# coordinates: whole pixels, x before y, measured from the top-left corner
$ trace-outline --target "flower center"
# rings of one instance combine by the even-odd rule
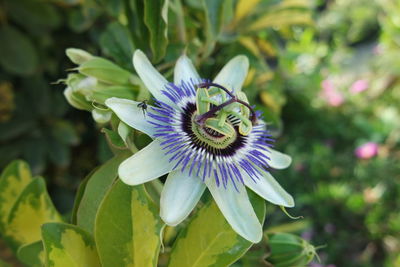
[[[198,87],[196,94],[196,105],[197,113],[193,121],[193,124],[197,124],[201,130],[203,128],[205,129],[209,128],[223,136],[229,137],[233,137],[236,132],[232,124],[228,118],[234,117],[238,122],[239,133],[242,135],[247,136],[251,131],[257,120],[255,111],[253,109],[248,103],[246,95],[242,92],[239,92],[235,95],[223,86],[215,83],[202,83],[197,85]]]
[[[237,139],[237,133],[234,128],[235,127],[230,123],[232,122],[228,122],[232,128],[233,132],[229,135],[225,135],[214,129],[205,125],[202,126],[195,122],[198,115],[195,111],[192,116],[191,130],[196,137],[198,143],[203,143],[210,148],[221,149],[225,149]]]

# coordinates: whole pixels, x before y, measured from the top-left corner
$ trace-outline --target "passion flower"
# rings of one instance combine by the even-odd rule
[[[272,139],[258,113],[250,105],[245,94],[240,91],[248,71],[248,59],[244,56],[237,56],[228,62],[212,82],[200,78],[191,61],[184,55],[178,59],[174,72],[174,83],[168,82],[151,64],[143,52],[137,50],[133,57],[133,64],[142,81],[155,98],[155,106],[147,105],[147,115],[143,117],[143,105],[139,102],[118,98],[109,98],[105,103],[124,123],[151,136],[154,140],[149,145],[126,160],[119,167],[119,178],[128,185],[135,185],[144,183],[169,173],[161,195],[160,214],[166,224],[173,226],[184,220],[194,208],[206,188],[210,191],[222,213],[235,231],[243,237],[252,242],[259,242],[262,237],[262,229],[247,195],[246,186],[265,199],[280,206],[294,207],[294,200],[278,183],[269,172],[269,168],[280,169],[288,167],[292,161],[290,157],[272,149]]]

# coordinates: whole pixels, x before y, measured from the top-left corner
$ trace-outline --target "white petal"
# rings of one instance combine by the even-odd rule
[[[225,87],[229,90],[240,91],[248,72],[249,66],[249,62],[247,56],[239,55],[230,60],[223,68],[216,77],[213,82],[221,85]]]
[[[282,153],[270,148],[268,148],[268,151],[264,152],[263,153],[271,159],[267,161],[269,165],[269,166],[275,169],[284,169],[291,165],[292,160],[290,156]]]
[[[175,170],[169,174],[161,194],[160,205],[160,216],[167,225],[174,226],[183,221],[190,213],[196,205],[204,191],[206,186],[202,180],[198,177],[193,175],[189,176],[187,171]]]
[[[136,50],[133,56],[133,64],[136,71],[147,88],[156,99],[171,105],[175,105],[169,98],[162,94],[161,90],[164,90],[168,82],[152,65],[144,53],[140,50]]]
[[[118,171],[120,179],[125,183],[129,185],[138,185],[157,178],[171,171],[174,165],[170,163],[167,156],[165,156],[160,145],[160,141],[155,140],[147,146],[124,161],[120,165]]]
[[[287,207],[294,207],[294,201],[292,196],[286,192],[274,178],[270,173],[262,171],[263,175],[260,179],[255,182],[244,172],[240,172],[244,177],[244,184],[260,196],[266,200],[274,204]]]
[[[174,82],[176,85],[180,85],[182,81],[189,82],[192,80],[195,82],[199,82],[200,78],[196,70],[191,61],[186,55],[182,55],[178,60],[176,63],[174,71]]]
[[[228,222],[236,232],[244,238],[254,243],[258,243],[262,237],[262,227],[257,217],[249,200],[246,190],[244,186],[240,186],[240,192],[237,192],[231,184],[228,184],[226,189],[221,185],[217,186],[214,179],[207,179],[206,184],[218,206]]]
[[[148,122],[146,118],[142,108],[137,105],[142,102],[138,102],[126,99],[118,98],[113,97],[106,100],[105,102],[106,106],[110,108],[119,118],[122,121],[131,127],[145,133],[150,136],[153,137],[155,130],[153,125]]]

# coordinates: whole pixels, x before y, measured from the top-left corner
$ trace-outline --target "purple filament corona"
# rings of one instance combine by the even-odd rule
[[[226,187],[230,181],[237,190],[237,183],[244,183],[244,179],[250,179],[243,176],[249,176],[252,181],[256,182],[262,175],[261,171],[266,171],[268,167],[268,149],[273,141],[270,134],[265,129],[265,125],[261,124],[254,125],[251,132],[246,136],[240,134],[237,126],[238,121],[232,118],[230,121],[236,132],[236,137],[226,147],[222,148],[214,146],[212,142],[206,142],[198,138],[193,131],[192,125],[193,121],[192,119],[193,115],[196,111],[196,89],[198,82],[192,80],[188,82],[182,82],[179,86],[170,82],[162,92],[167,97],[177,106],[172,106],[166,103],[156,100],[155,106],[149,110],[147,120],[156,127],[156,136],[160,141],[165,154],[169,157],[169,161],[174,163],[174,169],[188,170],[189,175],[195,175],[204,180],[210,178],[214,178],[217,185]],[[257,120],[261,116],[260,112],[256,112]],[[207,132],[212,131],[211,129],[203,129]],[[207,82],[203,80],[200,82]]]

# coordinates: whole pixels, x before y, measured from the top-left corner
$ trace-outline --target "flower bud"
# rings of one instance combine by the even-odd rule
[[[110,121],[112,114],[112,112],[108,110],[103,110],[95,108],[95,109],[92,110],[92,116],[94,120],[98,123],[103,124],[108,122],[109,121]]]
[[[287,233],[272,233],[268,235],[268,244],[270,248],[270,254],[266,260],[274,266],[277,267],[307,266],[307,265],[316,255],[315,247],[310,244],[306,241],[295,235]]]
[[[111,97],[117,97],[126,99],[130,99],[134,100],[137,94],[138,88],[132,85],[128,86],[112,85],[108,85],[98,81],[96,78],[90,77],[86,77],[82,75],[78,74],[70,74],[67,80],[67,84],[72,87],[72,88],[75,93],[79,93],[84,96],[87,101],[99,103],[104,105],[106,100]]]
[[[88,111],[92,110],[92,107],[90,103],[86,100],[84,96],[79,93],[74,92],[72,88],[69,85],[64,91],[64,95],[68,103],[72,106],[78,109],[83,110],[88,110]]]
[[[95,57],[80,65],[78,69],[81,74],[98,79],[100,81],[108,84],[121,85],[131,85],[131,79],[133,79],[133,75],[129,72],[121,68],[117,65],[108,60],[99,57]]]
[[[89,53],[83,50],[74,48],[69,48],[67,49],[66,50],[66,54],[70,60],[74,63],[78,65],[80,65],[89,60],[93,58],[93,56]]]
[[[97,85],[97,80],[93,78],[89,77],[85,77],[84,75],[74,73],[69,75],[65,81],[67,87],[64,92],[64,94],[68,102],[74,107],[78,109],[91,111],[93,108],[91,105],[90,100],[86,95],[91,94],[90,89]]]
[[[92,93],[98,85],[98,80],[92,77],[87,77],[85,78],[80,80],[76,80],[72,83],[71,87],[72,87],[74,91],[83,95],[88,99],[88,96],[92,94]]]

